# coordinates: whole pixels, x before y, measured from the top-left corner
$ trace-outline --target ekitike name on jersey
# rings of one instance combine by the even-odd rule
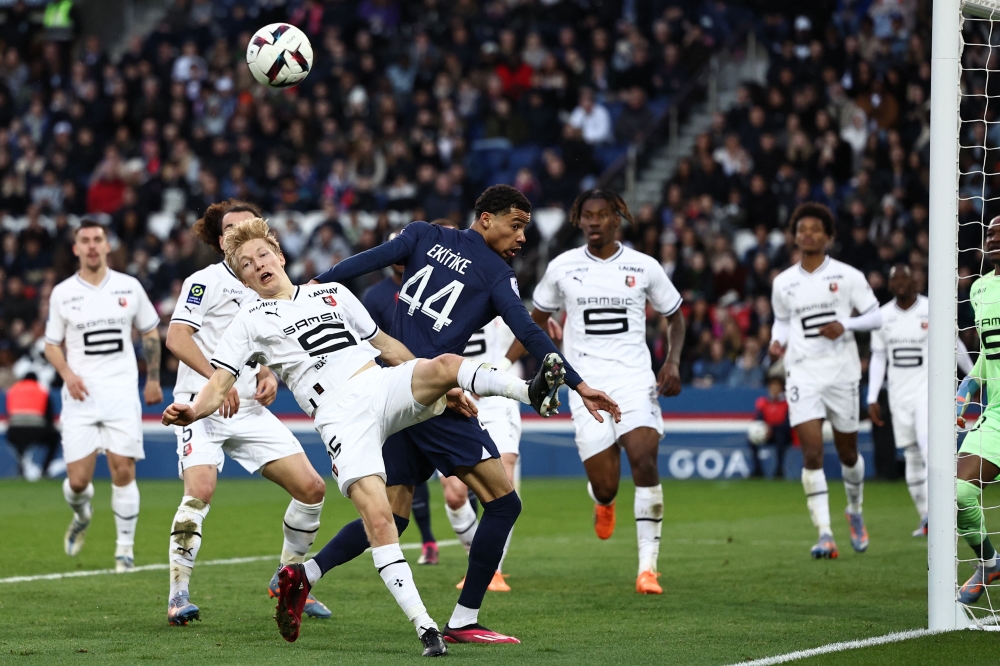
[[[436,244],[425,254],[430,258],[440,263],[445,267],[464,275],[467,269],[471,264],[473,260],[463,258],[461,255],[439,244]]]

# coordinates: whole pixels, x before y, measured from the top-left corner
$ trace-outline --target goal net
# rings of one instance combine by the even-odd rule
[[[1000,214],[1000,3],[993,0],[935,0],[932,42],[930,246],[928,291],[930,300],[929,470],[928,581],[928,625],[933,631],[967,627],[1000,628],[1000,581],[988,586],[974,603],[960,595],[960,586],[974,574],[981,561],[974,547],[986,538],[1000,544],[1000,491],[987,471],[979,469],[983,490],[981,497],[982,521],[976,509],[969,509],[968,485],[960,496],[956,480],[958,447],[989,459],[991,447],[1000,450],[1000,429],[994,445],[981,415],[985,403],[998,401],[985,390],[970,399],[967,428],[977,428],[971,432],[956,425],[955,408],[957,340],[961,339],[971,351],[990,355],[995,345],[1000,360],[1000,324],[976,328],[974,301],[981,314],[991,305],[989,296],[972,289],[976,279],[994,269],[983,248],[989,221]],[[1000,386],[1000,377],[984,377]],[[1000,297],[995,297],[996,310],[1000,312]]]

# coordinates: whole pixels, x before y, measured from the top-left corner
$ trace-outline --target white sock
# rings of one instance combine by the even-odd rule
[[[466,359],[462,363],[458,372],[457,381],[461,388],[481,396],[502,396],[525,403],[531,403],[528,394],[528,383],[511,373],[497,368],[492,365]]]
[[[73,510],[78,521],[84,523],[89,523],[92,517],[92,510],[90,502],[94,495],[94,488],[91,482],[81,493],[76,493],[71,489],[68,477],[63,483],[63,491],[65,500]]]
[[[864,460],[859,454],[855,465],[851,467],[841,464],[843,479],[848,502],[847,511],[853,514],[858,514],[862,512],[863,494],[863,487],[865,471],[865,465]]]
[[[465,627],[474,624],[478,624],[478,617],[479,609],[473,609],[465,607],[460,604],[456,604],[456,606],[451,617],[448,622],[448,626],[454,629]]]
[[[280,562],[284,565],[295,563],[303,563],[306,555],[313,544],[315,537],[320,525],[320,517],[324,503],[322,499],[318,504],[304,504],[293,498],[287,508],[284,516],[283,527],[284,539]]]
[[[504,561],[506,557],[510,546],[513,530],[512,528],[506,540],[500,562],[497,567],[497,572],[502,574],[502,569]]]
[[[802,484],[807,498],[807,504],[812,522],[819,530],[820,536],[832,534],[830,522],[828,488],[826,478],[823,469],[811,470],[803,468],[801,475]]]
[[[592,485],[589,481],[587,487],[588,494],[595,504],[605,506],[609,506],[614,503],[614,500],[606,503],[599,500],[595,496]]]
[[[180,593],[188,591],[191,574],[202,540],[202,524],[210,509],[209,504],[193,496],[184,496],[173,519],[168,556],[170,571],[170,599]]]
[[[314,559],[310,559],[304,563],[304,567],[307,579],[312,587],[319,581],[323,574],[321,569]]]
[[[140,507],[140,492],[134,479],[125,486],[118,486],[112,485],[112,495],[111,504],[115,519],[117,534],[116,545],[127,548],[129,552],[134,544],[135,533]]]
[[[428,614],[413,580],[411,569],[405,559],[398,543],[394,543],[371,549],[375,566],[387,587],[407,617],[414,625],[419,636],[430,627],[438,628],[436,624]]]
[[[466,500],[465,504],[457,510],[452,510],[446,503],[446,512],[450,523],[458,538],[464,547],[467,553],[470,551],[473,539],[478,527],[478,520],[470,502]]]
[[[917,510],[922,520],[927,517],[928,509],[927,482],[928,472],[920,447],[914,444],[904,448],[905,468],[905,477],[909,492]]]
[[[638,542],[639,564],[639,573],[646,571],[657,571],[657,565],[661,536],[663,512],[664,511],[662,485],[658,485],[650,487],[635,487],[634,509]]]

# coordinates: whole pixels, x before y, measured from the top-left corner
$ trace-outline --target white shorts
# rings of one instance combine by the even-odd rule
[[[224,469],[225,453],[252,474],[256,472],[269,462],[303,452],[301,444],[286,426],[266,408],[255,402],[250,405],[242,404],[234,418],[224,418],[217,413],[186,426],[174,426],[177,438],[178,470],[182,479],[184,469],[199,465],[215,465],[220,473]]]
[[[662,438],[664,430],[661,407],[659,403],[655,377],[650,369],[645,373],[630,373],[613,379],[632,379],[632,383],[621,381],[611,385],[607,381],[593,382],[593,386],[609,394],[618,404],[621,411],[621,421],[617,424],[607,413],[602,413],[605,423],[600,423],[589,413],[576,391],[569,391],[569,403],[576,435],[576,442],[580,458],[584,461],[614,445],[622,435],[641,427],[651,428]]]
[[[500,396],[480,398],[476,403],[479,411],[478,418],[485,427],[500,453],[519,455],[519,446],[522,427],[519,402]]]
[[[927,395],[907,396],[894,402],[890,393],[890,408],[893,431],[896,447],[901,449],[914,444],[918,445],[922,452],[926,452],[928,440],[928,402]]]
[[[828,378],[821,374],[798,368],[788,370],[786,381],[785,392],[789,407],[789,420],[792,427],[816,419],[827,419],[834,430],[844,433],[853,433],[858,431],[859,423],[859,381],[844,381],[837,377]]]
[[[386,476],[381,447],[389,435],[439,414],[444,410],[446,403],[444,396],[432,406],[423,406],[414,399],[411,386],[413,370],[417,362],[413,360],[392,368],[375,366],[349,379],[318,408],[314,416],[315,426],[331,457],[332,473],[341,492],[346,496],[350,485],[364,477],[378,475],[385,481]]]
[[[144,458],[141,406],[136,386],[132,386],[127,390],[99,389],[90,382],[88,389],[89,395],[81,402],[70,397],[65,385],[62,390],[62,408],[61,417],[63,454],[65,462],[70,463],[86,458],[95,451],[99,453],[111,452],[118,455],[139,460]]]

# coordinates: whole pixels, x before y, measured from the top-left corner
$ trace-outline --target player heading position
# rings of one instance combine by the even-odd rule
[[[1000,581],[1000,560],[987,532],[980,499],[983,484],[994,482],[1000,475],[1000,401],[991,399],[960,447],[957,464],[957,529],[979,561],[975,572],[960,589],[958,599],[963,604],[975,604],[990,585]],[[964,412],[971,400],[980,388],[985,388],[987,393],[1000,377],[1000,354],[994,351],[996,338],[1000,333],[1000,278],[995,269],[1000,262],[1000,215],[990,220],[985,239],[985,253],[993,263],[994,269],[982,276],[973,284],[970,295],[976,329],[980,339],[980,353],[973,369],[960,384],[957,393],[957,420],[960,427],[965,428]]]
[[[475,204],[476,218],[470,229],[461,231],[423,222],[412,222],[392,241],[347,259],[317,278],[321,281],[343,281],[398,263],[406,266],[394,316],[393,333],[420,357],[463,353],[472,334],[499,315],[539,361],[559,355],[547,335],[532,322],[522,303],[513,269],[506,263],[525,242],[524,229],[530,222],[531,203],[520,192],[505,184],[486,189]],[[453,642],[520,642],[515,638],[491,631],[479,624],[480,605],[502,559],[505,544],[522,505],[504,471],[496,445],[471,411],[461,414],[449,409],[439,416],[389,437],[383,450],[392,507],[401,530],[407,526],[414,486],[428,479],[435,468],[447,476],[456,475],[477,494],[484,512],[471,545],[468,570],[461,594],[444,634]],[[363,553],[368,546],[360,521],[346,525],[314,559],[323,573]],[[619,418],[617,405],[605,394],[590,387],[567,364],[565,381],[581,396],[583,404],[599,419],[602,408]],[[544,417],[551,413],[557,402],[540,409]]]
[[[94,492],[92,481],[98,453],[106,454],[112,482],[112,503],[117,532],[115,556],[116,571],[122,572],[134,568],[133,546],[141,498],[135,479],[135,461],[144,458],[141,407],[137,393],[138,371],[132,340],[132,327],[140,331],[147,370],[144,398],[147,405],[161,402],[159,317],[137,279],[108,268],[107,258],[110,248],[105,230],[99,223],[85,218],[75,232],[73,251],[80,261],[79,272],[55,286],[51,294],[45,334],[45,356],[64,380],[62,392],[62,444],[68,473],[62,491],[74,514],[64,538],[65,553],[73,557],[81,551],[92,515],[91,502]]]
[[[791,230],[802,259],[778,275],[773,281],[772,306],[775,318],[769,352],[773,360],[784,355],[787,376],[786,385],[790,423],[800,439],[803,456],[802,481],[812,522],[819,530],[819,541],[811,550],[813,558],[835,558],[839,555],[831,529],[827,481],[823,469],[823,418],[830,421],[841,466],[848,503],[846,514],[850,527],[852,547],[859,553],[867,550],[868,536],[862,515],[864,461],[857,452],[861,366],[853,331],[872,331],[883,323],[877,299],[861,272],[828,256],[826,250],[834,236],[834,218],[827,207],[808,202],[796,207],[790,218]]]
[[[633,221],[627,206],[618,194],[594,188],[578,196],[570,210],[570,222],[582,229],[587,245],[560,254],[548,266],[533,295],[533,321],[544,327],[554,312],[566,310],[563,351],[584,377],[602,378],[623,413],[619,423],[594,421],[575,394],[569,397],[578,450],[588,476],[588,491],[595,504],[595,528],[598,538],[610,539],[615,526],[615,499],[619,488],[621,449],[628,455],[636,488],[634,502],[639,560],[636,592],[647,594],[662,594],[657,567],[663,512],[663,497],[658,472],[658,445],[664,431],[658,395],[675,396],[680,393],[679,361],[685,334],[685,322],[680,310],[682,298],[656,260],[621,244],[617,239],[622,219]],[[666,320],[667,359],[655,376],[646,340],[646,304],[648,300]],[[524,352],[516,343],[506,356],[513,361]]]
[[[444,411],[445,393],[460,386],[482,395],[503,395],[525,401],[542,411],[562,381],[561,357],[554,353],[531,384],[499,370],[452,355],[416,360],[404,345],[380,331],[359,301],[340,284],[294,287],[284,270],[284,258],[273,234],[262,219],[254,218],[235,225],[224,236],[226,263],[259,297],[244,306],[223,334],[209,362],[217,369],[192,403],[173,402],[163,413],[163,424],[185,426],[210,416],[223,405],[230,390],[252,361],[274,368],[289,387],[301,408],[312,417],[331,458],[333,475],[342,493],[352,501],[362,518],[373,548],[373,562],[390,592],[415,627],[428,657],[447,653],[440,632],[423,605],[402,552],[385,489],[385,471],[381,451],[385,436]],[[311,568],[298,564],[282,568],[276,620],[283,636],[292,641],[298,637],[300,617],[311,586],[303,580],[292,581],[284,574],[291,568],[319,579],[319,568],[310,560]],[[389,368],[379,367],[374,360],[380,354]]]
[[[889,402],[895,445],[904,452],[906,482],[920,518],[920,523],[912,536],[924,538],[927,534],[927,510],[928,374],[927,358],[929,325],[928,299],[917,292],[917,286],[909,266],[900,262],[890,270],[888,287],[896,298],[881,307],[883,322],[881,328],[872,331],[869,369],[868,406],[872,422],[880,426],[885,424],[878,400],[887,367]],[[959,339],[958,365],[965,374],[971,371],[972,363],[964,346]]]
[[[308,460],[295,436],[266,408],[276,397],[277,381],[268,367],[252,362],[228,393],[221,409],[202,420],[176,429],[179,466],[184,483],[184,495],[172,522],[168,557],[170,564],[170,592],[168,598],[168,622],[173,625],[184,625],[200,616],[198,607],[189,601],[189,580],[202,541],[203,525],[227,454],[252,474],[257,472],[286,489],[292,497],[283,519],[283,542],[280,565],[303,561],[319,527],[325,492],[325,484]],[[192,401],[215,371],[209,361],[221,337],[246,300],[257,298],[255,293],[245,286],[223,260],[196,272],[185,280],[168,329],[166,345],[181,362],[174,391],[176,401]],[[259,208],[246,202],[231,200],[211,205],[192,230],[204,243],[220,253],[223,234],[238,223],[260,216]],[[305,604],[305,614],[327,619],[332,612],[310,595]],[[277,570],[268,588],[272,597],[278,594]]]

